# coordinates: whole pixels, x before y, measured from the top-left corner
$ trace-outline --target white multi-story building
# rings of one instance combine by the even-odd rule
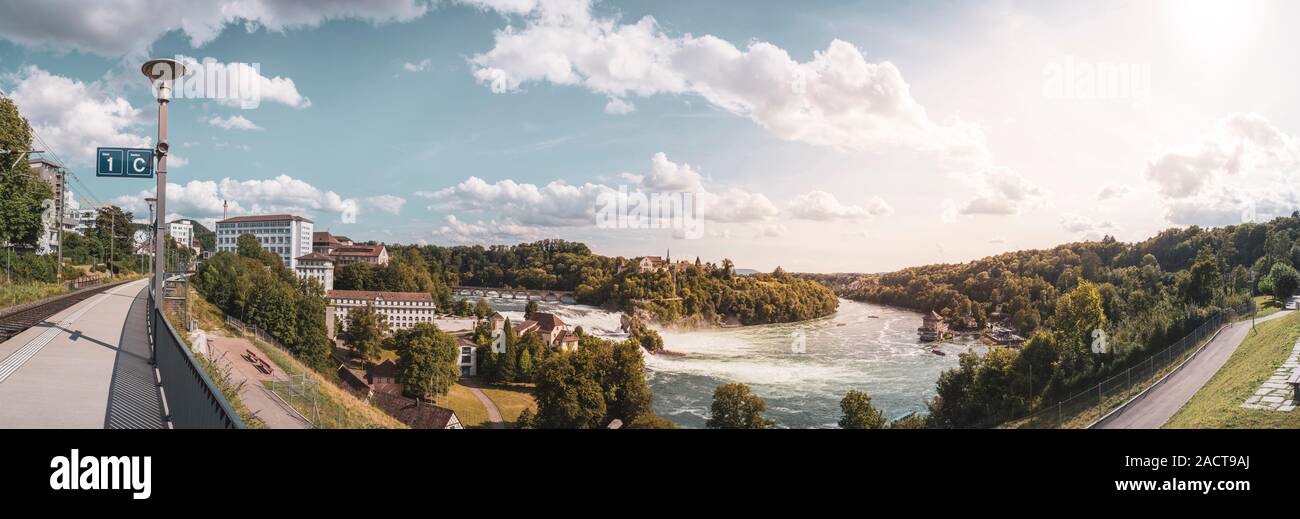
[[[296,258],[297,262],[296,273],[302,278],[307,278],[316,279],[322,286],[327,291],[333,290],[334,271],[333,260],[327,255],[315,252]]]
[[[419,322],[434,323],[436,308],[432,294],[424,292],[394,292],[339,290],[331,290],[325,294],[328,302],[326,323],[332,337],[340,330],[333,330],[336,316],[343,329],[347,326],[348,314],[350,310],[371,304],[380,315],[385,315],[390,331],[409,329]]]
[[[297,259],[312,252],[313,221],[304,217],[285,214],[273,215],[243,216],[230,218],[216,222],[216,252],[236,251],[238,238],[242,234],[251,234],[256,237],[263,248],[280,256],[286,266],[297,271]]]
[[[93,209],[70,209],[70,217],[76,220],[74,231],[82,235],[86,235],[95,228],[97,219],[98,211]]]
[[[186,247],[193,247],[193,226],[189,221],[183,220],[179,220],[168,223],[168,234],[179,244]]]

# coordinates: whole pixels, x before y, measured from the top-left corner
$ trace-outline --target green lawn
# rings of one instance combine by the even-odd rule
[[[1300,428],[1300,411],[1284,412],[1240,408],[1241,404],[1259,388],[1287,358],[1300,335],[1300,312],[1291,315],[1259,324],[1255,333],[1251,333],[1218,373],[1181,409],[1165,424],[1165,428]]]
[[[488,423],[487,410],[479,400],[470,392],[468,388],[458,383],[453,385],[447,395],[439,397],[434,401],[436,405],[452,409],[464,427],[486,427]]]
[[[1279,301],[1269,294],[1262,296],[1258,296],[1254,298],[1257,309],[1257,318],[1264,317],[1277,312],[1283,308],[1283,303]],[[1249,319],[1249,314],[1244,318]]]
[[[516,421],[524,409],[530,409],[535,416],[537,412],[537,404],[532,393],[533,389],[532,385],[515,384],[513,385],[481,387],[481,389],[497,406],[509,428],[514,428]]]

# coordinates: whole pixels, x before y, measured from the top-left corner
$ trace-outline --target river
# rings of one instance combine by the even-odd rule
[[[976,347],[982,354],[984,347],[967,343],[946,343],[938,346],[946,355],[932,354],[933,345],[918,345],[916,330],[921,325],[921,314],[907,310],[840,299],[839,311],[830,317],[797,323],[690,331],[661,331],[667,349],[686,356],[646,355],[647,379],[654,397],[654,412],[688,429],[704,427],[715,386],[733,382],[745,383],[769,405],[767,414],[779,427],[800,428],[835,427],[840,416],[839,401],[848,390],[855,389],[867,392],[888,418],[897,418],[914,411],[925,411],[925,403],[933,394],[938,374],[957,365],[959,353]],[[619,314],[584,305],[540,303],[541,311],[554,313],[571,326],[581,325],[586,332],[613,339],[626,338],[619,330]],[[524,301],[489,299],[492,307],[514,321],[522,320]],[[798,331],[805,335],[806,352],[793,353],[792,343]]]

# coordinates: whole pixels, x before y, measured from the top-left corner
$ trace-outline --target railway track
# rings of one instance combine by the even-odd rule
[[[9,309],[0,310],[0,343],[27,329],[40,323],[49,317],[95,295],[117,286],[130,282],[124,281],[110,283],[83,289],[77,291]]]

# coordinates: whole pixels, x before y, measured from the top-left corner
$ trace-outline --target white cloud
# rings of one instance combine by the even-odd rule
[[[1019,214],[1024,210],[1045,205],[1045,192],[1038,186],[1014,171],[1004,168],[992,168],[970,177],[978,195],[960,207],[960,214],[1005,215]]]
[[[435,229],[430,233],[444,241],[456,244],[471,244],[490,245],[505,242],[514,242],[535,240],[540,238],[541,234],[539,229],[523,225],[510,221],[499,223],[494,220],[490,221],[473,223],[462,221],[453,214],[448,214],[446,218],[446,224]]]
[[[1300,163],[1300,140],[1279,130],[1264,117],[1254,114],[1238,114],[1229,116],[1218,122],[1212,130],[1192,144],[1167,151],[1148,162],[1144,176],[1156,184],[1159,194],[1169,199],[1182,199],[1192,197],[1225,182],[1227,177],[1261,172],[1280,175],[1296,168]]]
[[[521,183],[508,179],[491,182],[472,176],[459,184],[436,191],[417,191],[416,196],[432,200],[428,209],[442,211],[473,211],[501,216],[527,226],[562,227],[587,227],[595,224],[597,200],[603,194],[620,197],[618,186],[590,183],[572,185],[559,180],[543,185]],[[765,195],[736,188],[725,188],[713,191],[706,188],[704,178],[689,164],[672,162],[662,152],[652,156],[650,172],[644,175],[624,174],[621,179],[639,181],[635,185],[625,186],[627,195],[687,193],[693,194],[700,215],[706,220],[717,222],[753,222],[776,216],[779,211]]]
[[[1128,185],[1116,184],[1107,186],[1100,190],[1097,196],[1097,201],[1106,201],[1121,198],[1129,194],[1132,190]]]
[[[417,63],[407,62],[403,64],[403,69],[409,72],[421,72],[429,69],[432,63],[430,59],[426,58]]]
[[[211,126],[228,130],[263,130],[263,128],[257,125],[250,120],[242,116],[235,115],[224,118],[215,115],[206,121]]]
[[[193,180],[183,185],[169,183],[167,191],[167,210],[193,218],[213,218],[223,215],[223,201],[229,201],[228,215],[288,213],[309,216],[323,214],[337,214],[342,223],[353,223],[360,207],[356,199],[344,198],[332,191],[322,190],[306,182],[283,174],[272,179],[260,180],[238,180],[225,178],[220,181]],[[125,195],[115,198],[112,203],[136,212],[148,211],[143,199],[154,195],[154,189],[140,191],[136,196]]]
[[[1108,221],[1096,222],[1086,217],[1072,214],[1067,214],[1062,217],[1061,222],[1062,227],[1068,232],[1078,234],[1094,234],[1103,231],[1113,231],[1115,228],[1114,224]]]
[[[168,32],[179,30],[189,37],[191,47],[200,47],[212,41],[229,25],[240,25],[250,31],[260,28],[278,32],[296,28],[314,27],[329,19],[357,19],[375,23],[404,22],[420,17],[428,11],[429,4],[420,0],[372,0],[365,2],[341,0],[105,0],[90,6],[75,0],[45,0],[37,2],[7,2],[0,20],[0,38],[31,46],[46,47],[61,51],[79,50],[112,57],[145,52],[153,42]]]
[[[624,99],[616,97],[610,97],[604,109],[605,113],[615,115],[625,115],[634,111],[636,106],[632,103]]]
[[[772,224],[761,224],[757,226],[757,233],[755,237],[760,238],[772,238],[781,237],[788,233],[788,229],[785,225],[777,223]]]
[[[364,206],[370,209],[395,215],[400,213],[401,209],[406,202],[405,198],[392,195],[379,195],[364,198]]]
[[[1181,225],[1217,226],[1264,220],[1289,214],[1300,206],[1300,193],[1296,192],[1294,176],[1300,164],[1300,139],[1282,131],[1260,115],[1236,113],[1224,118],[1205,134],[1186,145],[1168,150],[1147,162],[1145,177],[1155,184],[1158,200],[1163,203],[1168,221]]]
[[[860,150],[883,145],[935,150],[951,156],[981,158],[988,156],[981,130],[959,121],[944,125],[931,120],[922,106],[911,97],[909,87],[896,67],[890,62],[869,63],[858,47],[837,39],[807,61],[799,62],[782,49],[765,41],[752,41],[743,49],[712,35],[672,37],[663,31],[653,17],[647,16],[630,25],[593,16],[589,0],[551,2],[470,0],[471,4],[513,15],[526,14],[524,28],[509,26],[496,32],[494,48],[469,58],[475,78],[496,92],[515,92],[528,81],[580,86],[611,98],[607,111],[618,101],[633,96],[647,97],[659,94],[693,94],[730,113],[749,118],[782,139],[841,149]]]
[[[855,205],[844,205],[833,194],[817,190],[796,196],[789,204],[789,210],[792,215],[797,218],[820,221],[839,220],[861,220],[873,216],[887,215],[893,212],[893,208],[881,198],[875,197],[869,199],[866,207]]]
[[[29,66],[6,78],[16,82],[9,94],[33,128],[55,154],[72,165],[87,165],[92,163],[96,147],[107,146],[130,147],[152,147],[152,138],[135,129],[148,121],[142,110],[133,107],[125,98],[107,94],[99,82],[86,83],[50,73],[35,66]]]
[[[222,63],[211,57],[206,57],[201,60],[192,57],[180,56],[188,71],[184,82],[177,84],[176,97],[211,98],[220,105],[250,109],[255,108],[262,102],[280,103],[295,108],[307,108],[311,106],[311,100],[300,93],[293,79],[279,76],[269,77],[262,75],[260,65],[240,62]]]

